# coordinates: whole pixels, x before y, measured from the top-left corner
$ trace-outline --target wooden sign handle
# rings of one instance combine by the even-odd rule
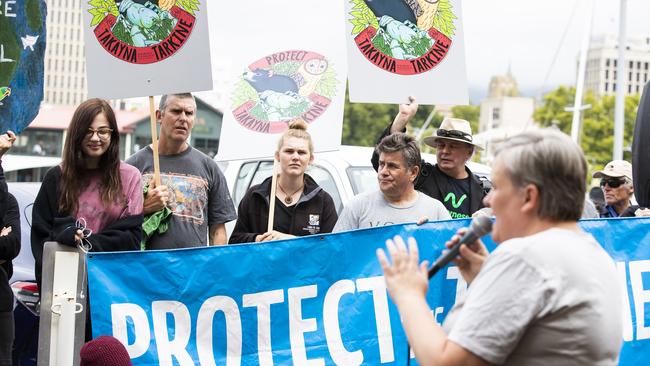
[[[157,129],[156,123],[157,124],[155,111],[154,98],[153,96],[149,96],[150,112],[151,135],[152,141],[153,158],[154,172],[154,180],[155,186],[161,186],[160,172],[159,161],[158,144]]]
[[[271,191],[269,199],[269,215],[267,231],[273,231],[274,218],[275,198],[276,193],[277,181],[278,174],[276,173],[277,167],[278,162],[274,159],[273,169],[272,170],[272,174]]]

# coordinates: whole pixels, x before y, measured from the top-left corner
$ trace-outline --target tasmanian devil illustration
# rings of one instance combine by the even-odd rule
[[[296,82],[290,76],[274,74],[272,70],[259,69],[255,69],[244,73],[243,78],[260,94],[266,91],[272,91],[280,93],[297,94],[298,92],[298,87]]]
[[[417,1],[409,0],[363,0],[377,18],[382,18],[385,14],[396,20],[403,22],[407,20],[415,24],[417,22],[416,11],[413,7],[416,7],[419,11],[419,6]]]

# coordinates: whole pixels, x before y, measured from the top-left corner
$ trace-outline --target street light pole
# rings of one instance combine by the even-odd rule
[[[579,142],[579,138],[581,115],[581,111],[584,109],[582,103],[586,66],[587,56],[591,35],[591,31],[593,19],[594,4],[594,0],[589,0],[589,11],[584,13],[589,14],[586,22],[581,45],[580,56],[578,68],[576,87],[576,92],[574,102],[574,106],[569,110],[573,111],[573,116],[571,128],[571,137],[573,141],[577,143]]]
[[[619,26],[618,53],[616,85],[616,101],[615,106],[614,137],[613,160],[619,160],[623,159],[623,136],[624,132],[625,90],[627,86],[626,79],[626,62],[625,58],[626,44],[626,14],[627,0],[620,0]]]

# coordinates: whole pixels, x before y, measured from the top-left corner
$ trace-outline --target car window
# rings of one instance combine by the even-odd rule
[[[248,189],[250,181],[255,171],[255,169],[259,162],[249,162],[241,165],[241,166],[236,179],[235,184],[233,195],[234,205],[237,206],[245,194]]]
[[[353,191],[355,195],[366,192],[375,190],[379,189],[377,179],[377,172],[371,167],[367,167],[349,167],[346,171],[352,186]]]
[[[235,183],[235,190],[234,199],[237,206],[245,194],[249,187],[259,184],[272,175],[273,161],[262,161],[260,162],[251,162],[243,164],[240,170]],[[329,171],[322,167],[317,165],[313,165],[306,171],[316,182],[320,186],[331,196],[334,202],[337,212],[340,212],[342,208],[342,200],[333,178]]]
[[[317,183],[321,187],[331,196],[334,202],[338,214],[342,209],[342,201],[334,180],[332,176],[329,171],[320,166],[316,165],[312,165],[307,172]]]

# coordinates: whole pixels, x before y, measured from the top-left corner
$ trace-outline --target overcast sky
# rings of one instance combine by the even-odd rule
[[[531,96],[536,96],[543,84],[547,71],[551,70],[545,90],[561,84],[575,85],[576,64],[581,40],[588,14],[588,3],[595,1],[595,10],[592,35],[618,34],[619,0],[463,0],[463,5],[468,79],[473,95],[486,93],[491,76],[505,73],[510,62],[512,71],[522,90]],[[650,0],[627,0],[627,37],[650,37]],[[566,38],[560,47],[560,40],[568,23],[568,29]],[[550,69],[554,55],[559,47],[559,54],[554,66]],[[570,16],[575,5],[575,13]]]
[[[593,2],[595,6],[592,36],[608,34],[618,35],[619,0],[461,0],[465,32],[467,71],[471,103],[476,104],[486,95],[489,81],[492,76],[506,73],[509,64],[522,92],[528,96],[538,97],[543,86],[546,92],[561,84],[574,86],[578,53],[587,18],[589,4]],[[627,37],[650,37],[650,0],[627,0]],[[215,1],[208,1],[211,26],[213,68],[219,61],[220,50],[214,34],[220,23],[221,14]],[[558,56],[552,68],[551,64],[558,49]],[[545,77],[550,69],[549,77],[545,84]],[[222,77],[215,72],[214,79]],[[566,28],[566,38],[561,41]],[[215,82],[215,88],[223,88]]]

